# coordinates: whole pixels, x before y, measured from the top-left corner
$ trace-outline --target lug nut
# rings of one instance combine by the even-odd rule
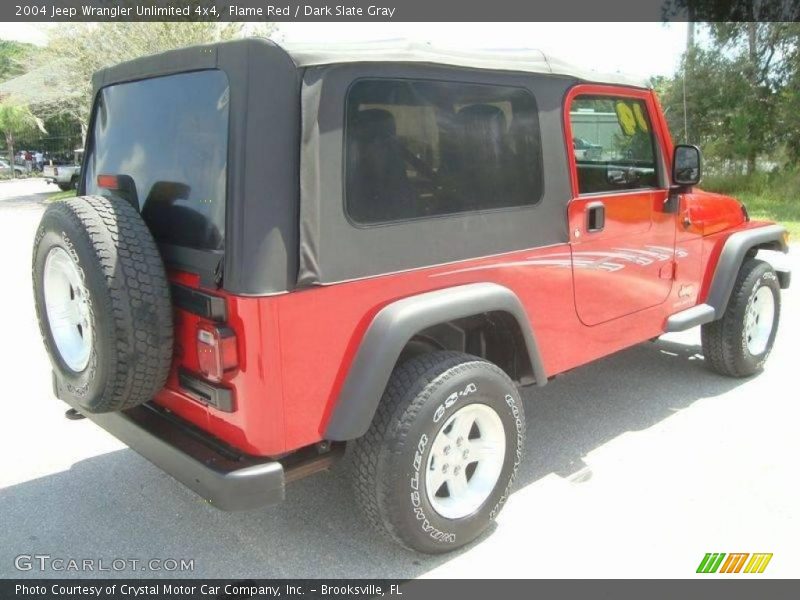
[[[463,458],[466,459],[468,458],[469,454],[469,450],[464,450],[463,454]]]
[[[453,471],[454,475],[459,475],[460,471],[460,467],[458,466],[456,466]]]
[[[451,447],[449,445],[444,447],[443,452],[445,455],[449,455],[451,451]]]
[[[444,464],[442,468],[442,472],[446,474],[449,468],[449,466],[448,464]]]

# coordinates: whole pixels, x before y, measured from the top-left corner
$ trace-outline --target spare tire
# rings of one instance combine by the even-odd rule
[[[164,386],[171,364],[173,339],[172,309],[164,266],[154,240],[139,213],[126,200],[87,196],[52,203],[43,214],[34,243],[32,271],[35,304],[40,329],[53,369],[59,397],[87,412],[96,413],[124,410],[148,401]]]

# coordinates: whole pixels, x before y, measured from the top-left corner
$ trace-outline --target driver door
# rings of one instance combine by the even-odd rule
[[[668,189],[662,166],[663,145],[653,124],[659,121],[653,117],[655,108],[650,92],[605,86],[584,85],[575,87],[566,100],[566,130],[573,149],[571,156],[573,196],[568,209],[576,309],[583,324],[593,326],[660,304],[670,295],[674,273],[675,217],[664,210]]]

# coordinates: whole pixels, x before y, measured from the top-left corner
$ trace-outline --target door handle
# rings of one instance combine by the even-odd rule
[[[603,230],[605,225],[605,205],[601,202],[598,201],[587,204],[587,232],[598,232]]]

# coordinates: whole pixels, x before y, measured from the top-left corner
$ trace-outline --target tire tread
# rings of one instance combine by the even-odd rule
[[[109,302],[107,313],[113,320],[109,327],[111,340],[108,383],[102,396],[92,400],[91,412],[109,412],[128,409],[148,401],[165,385],[171,364],[173,343],[172,310],[166,273],[158,248],[141,216],[127,201],[99,196],[85,196],[54,202],[46,211],[62,221],[68,221],[75,232],[85,231],[106,284],[107,296],[99,295],[91,300]],[[44,332],[46,312],[37,306],[40,329]]]
[[[750,258],[743,263],[737,275],[729,302],[721,319],[702,325],[701,332],[701,341],[704,357],[708,366],[714,371],[722,375],[739,378],[750,376],[755,372],[746,367],[741,359],[741,333],[742,323],[739,313],[748,302],[756,281],[767,271],[772,269],[767,262],[753,258]],[[780,303],[780,297],[776,296],[777,302],[774,327],[778,326]],[[767,346],[767,355],[772,347]]]
[[[431,395],[450,379],[467,370],[478,367],[489,368],[513,385],[507,374],[494,364],[472,355],[454,351],[437,351],[419,355],[396,367],[391,376],[367,433],[356,441],[350,455],[350,473],[357,503],[373,528],[390,540],[410,550],[415,550],[395,524],[401,521],[396,515],[401,509],[390,493],[391,478],[380,471],[387,455],[400,454],[406,445],[410,430],[420,410],[428,401]],[[431,385],[436,380],[438,385]]]

